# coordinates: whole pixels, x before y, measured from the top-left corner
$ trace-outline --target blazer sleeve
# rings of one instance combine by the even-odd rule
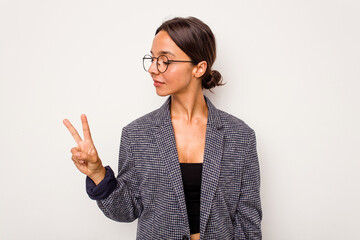
[[[260,174],[258,158],[256,147],[256,139],[254,131],[252,131],[248,143],[244,165],[242,171],[241,191],[235,217],[235,239],[244,240],[262,240],[261,226],[262,212],[261,208],[260,195]]]
[[[141,198],[140,197],[138,178],[136,172],[132,149],[130,140],[128,132],[123,127],[120,145],[119,156],[118,176],[116,178],[116,186],[112,192],[109,196],[103,199],[96,201],[99,207],[107,217],[116,221],[123,222],[131,222],[138,218],[142,210]]]

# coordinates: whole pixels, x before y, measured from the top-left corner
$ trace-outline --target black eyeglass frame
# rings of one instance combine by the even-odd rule
[[[145,59],[151,59],[153,63],[154,59],[156,59],[156,64],[157,70],[161,73],[165,73],[168,68],[168,67],[171,63],[178,62],[189,62],[194,64],[195,66],[196,64],[197,63],[193,60],[190,61],[186,60],[169,60],[167,56],[165,55],[160,55],[157,57],[152,57],[151,55],[147,54],[143,57],[143,67],[146,72],[148,72],[148,69],[146,69],[145,64]],[[160,71],[158,65],[158,60],[160,57],[164,57],[168,60],[165,62],[164,62],[166,65],[166,67],[164,71]]]

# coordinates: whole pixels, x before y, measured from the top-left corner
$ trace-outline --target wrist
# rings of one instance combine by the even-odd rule
[[[93,182],[97,185],[105,178],[106,170],[102,165],[101,167],[98,171],[94,172],[90,175],[89,174],[89,178],[91,178]]]

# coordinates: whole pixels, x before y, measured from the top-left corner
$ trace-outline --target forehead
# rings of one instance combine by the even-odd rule
[[[174,42],[166,31],[161,31],[157,34],[156,34],[153,40],[151,51],[152,54],[156,56],[166,53],[166,54],[176,56],[182,56],[186,55]]]

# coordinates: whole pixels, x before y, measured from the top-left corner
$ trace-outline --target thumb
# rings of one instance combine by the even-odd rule
[[[76,153],[75,156],[78,160],[87,160],[88,157],[86,153],[80,151]]]
[[[77,158],[79,162],[81,164],[85,163],[85,162],[87,159],[87,154],[83,153],[79,151],[80,152],[75,153],[76,160]]]
[[[84,152],[77,152],[75,155],[75,156],[79,161],[80,162],[87,162],[92,163],[96,162],[96,158],[95,160],[94,157]]]

